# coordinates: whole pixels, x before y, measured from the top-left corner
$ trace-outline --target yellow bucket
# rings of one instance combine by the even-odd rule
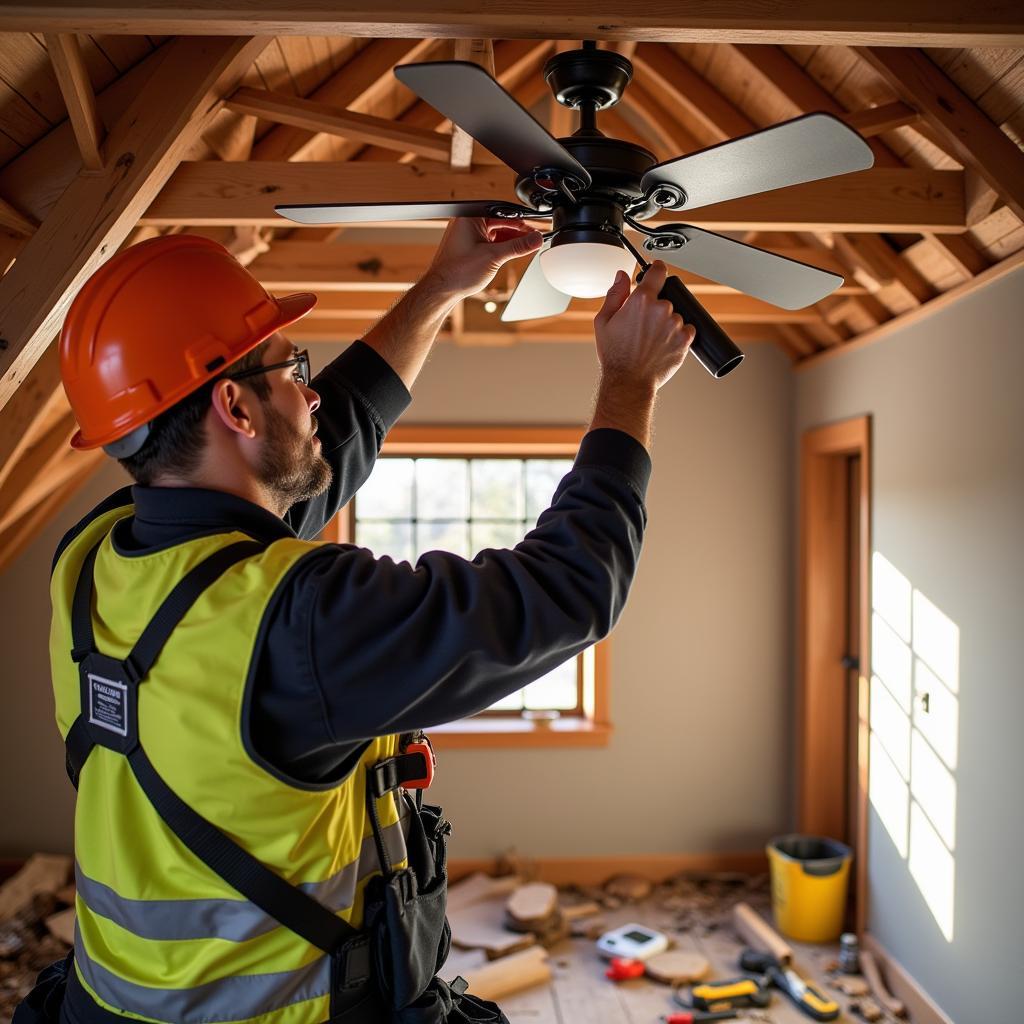
[[[848,878],[852,852],[848,846],[828,838],[794,834],[774,838],[766,845],[770,866],[773,909],[776,927],[789,938],[807,942],[829,942],[837,939],[842,930],[847,894]]]

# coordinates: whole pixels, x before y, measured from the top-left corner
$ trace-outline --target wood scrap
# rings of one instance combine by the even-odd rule
[[[481,901],[507,895],[520,885],[520,880],[514,876],[506,876],[494,878],[481,872],[476,872],[448,887],[447,895],[447,906],[449,911]]]
[[[879,1004],[869,997],[865,997],[850,1003],[849,1009],[852,1013],[871,1024],[883,1019],[884,1014]]]
[[[906,1016],[906,1008],[903,1002],[892,995],[886,985],[877,962],[873,953],[866,951],[860,951],[860,964],[862,972],[871,988],[874,997],[890,1013],[898,1017]]]
[[[560,903],[559,908],[563,917],[570,921],[575,921],[582,918],[591,917],[600,914],[602,908],[599,904],[593,901],[582,902],[570,904]]]
[[[635,903],[647,899],[651,894],[654,885],[649,879],[633,874],[620,874],[610,879],[605,883],[604,890],[608,896],[630,903]]]
[[[75,938],[75,908],[68,908],[46,918],[45,925],[48,931],[53,935],[70,946],[74,944]]]
[[[550,982],[552,977],[552,971],[545,951],[537,946],[467,972],[463,976],[469,985],[469,992],[483,999],[496,1000],[533,986]]]
[[[71,883],[56,891],[55,894],[59,902],[63,904],[73,906],[76,898],[76,887],[75,883]]]
[[[0,887],[0,922],[9,921],[31,905],[34,897],[39,894],[55,892],[65,886],[71,871],[72,862],[70,857],[61,855],[36,854],[28,859],[23,867]]]
[[[602,917],[594,917],[574,920],[570,922],[570,936],[578,938],[583,938],[596,941],[605,932],[610,929],[607,920]]]
[[[870,987],[868,983],[863,977],[855,975],[836,975],[828,981],[829,986],[846,995],[856,997],[869,995]]]
[[[753,948],[770,953],[784,965],[791,963],[793,955],[791,947],[744,901],[733,907],[733,924],[740,936]]]
[[[542,927],[558,913],[558,892],[554,885],[542,882],[534,882],[518,887],[506,900],[506,910],[510,919],[524,930],[531,930]]]
[[[646,974],[654,980],[675,986],[689,984],[706,978],[710,970],[709,960],[697,953],[675,949],[670,949],[647,958],[644,962]]]
[[[448,910],[448,917],[452,932],[452,943],[462,949],[482,949],[489,959],[496,959],[527,948],[535,944],[537,938],[531,933],[515,933],[504,927],[505,911],[503,898],[478,901]]]

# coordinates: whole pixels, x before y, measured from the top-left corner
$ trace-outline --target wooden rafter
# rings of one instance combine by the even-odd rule
[[[341,291],[370,291],[397,292],[410,287],[426,270],[435,252],[435,246],[428,244],[335,244],[327,245],[300,240],[276,241],[271,248],[252,262],[249,269],[269,291],[283,293],[307,290],[319,293]],[[835,273],[841,272],[841,266],[833,254],[805,247],[776,247],[774,251],[788,258],[815,265]],[[735,294],[733,289],[682,270],[675,270],[690,290],[700,295]],[[839,294],[862,294],[865,288],[855,282],[848,282],[839,289]]]
[[[59,125],[0,170],[0,193],[30,219],[41,222],[81,170],[81,157],[70,120]],[[98,93],[97,106],[100,117],[108,128],[114,126],[133,102],[162,61],[170,44],[166,44]]]
[[[928,317],[933,313],[947,307],[959,299],[1024,267],[1024,250],[1020,250],[959,285],[937,296],[932,300],[909,311],[895,316],[860,334],[843,345],[808,358],[799,364],[799,370],[809,369],[836,356],[861,349],[881,340],[894,332]]]
[[[493,45],[490,39],[471,39],[454,39],[453,56],[454,61],[470,62],[478,65],[493,77],[495,70],[495,65]],[[449,159],[451,169],[455,171],[468,170],[472,164],[474,148],[474,139],[458,125],[452,124]]]
[[[395,64],[420,59],[433,42],[427,39],[380,39],[372,42],[357,53],[337,72],[309,96],[311,100],[341,109],[359,108],[372,105],[390,86],[388,79]],[[320,133],[289,125],[282,125],[272,130],[253,147],[253,159],[272,161],[304,159]]]
[[[744,294],[705,293],[700,300],[711,315],[724,324],[816,323],[820,318],[818,311],[812,308],[787,310]],[[300,336],[307,327],[319,320],[366,320],[382,315],[393,302],[393,295],[379,290],[361,292],[349,291],[329,292],[321,295],[317,307],[308,317],[289,327],[287,333]],[[581,300],[574,300],[569,309],[549,323],[592,322],[603,300]],[[546,321],[530,321],[526,330],[545,329]]]
[[[911,113],[917,117],[916,107],[901,102],[850,114],[780,47],[757,47],[740,45],[731,48],[743,62],[745,70],[758,76],[759,85],[782,94],[799,112],[821,110],[839,116],[854,128],[870,127],[878,131],[888,130]],[[857,268],[871,275],[880,286],[898,280],[914,305],[926,302],[934,295],[934,288],[910,263],[892,250],[884,239],[863,235],[836,233],[833,240],[837,253],[851,269]],[[902,162],[880,138],[869,140],[877,164],[884,166],[902,166]],[[975,265],[982,259],[972,260],[968,251],[974,247],[963,237],[959,243],[953,243],[963,260]],[[871,308],[866,300],[860,300],[857,312],[877,322],[880,303]],[[926,230],[921,233],[929,243],[940,236]]]
[[[697,42],[741,41],[803,44],[973,46],[1018,46],[1024,43],[1024,31],[1014,5],[991,0],[975,0],[964,14],[929,0],[895,0],[886,4],[865,4],[856,0],[812,0],[796,5],[725,5],[715,0],[692,0],[685,4],[665,4],[625,15],[621,3],[610,0],[565,0],[552,9],[514,0],[478,5],[419,2],[359,3],[312,0],[268,7],[265,13],[246,0],[214,0],[162,10],[155,5],[127,7],[115,0],[70,4],[65,0],[36,0],[0,5],[0,31],[76,31],[85,23],[93,32],[154,35],[263,33],[301,35],[477,37],[492,38],[532,37]]]
[[[512,190],[513,175],[502,166],[479,167],[457,176],[433,164],[387,165],[357,162],[303,164],[252,161],[228,164],[217,162],[183,162],[139,222],[151,225],[217,225],[256,224],[280,227],[283,221],[274,214],[273,205],[325,202],[388,202],[469,199],[517,200]],[[909,169],[873,169],[748,197],[693,211],[693,223],[715,230],[818,231],[917,231],[961,232],[964,228],[963,172]],[[659,214],[651,223],[678,221],[678,214]]]
[[[70,34],[47,34],[44,38],[53,68],[63,94],[69,116],[81,153],[83,165],[89,170],[100,170],[103,166],[102,144],[105,130],[99,116],[92,87],[82,53],[78,37]]]
[[[102,452],[98,451],[76,454],[77,462],[73,473],[67,477],[37,505],[30,509],[0,537],[0,573],[8,567],[58,512],[75,492],[88,480],[103,459]]]
[[[33,234],[38,224],[23,214],[4,199],[0,199],[0,226],[18,235],[27,236]],[[0,270],[1,275],[4,270]]]
[[[228,109],[239,113],[253,115],[276,123],[288,125],[316,134],[330,134],[403,152],[411,152],[431,159],[448,160],[451,138],[444,134],[401,124],[392,120],[345,110],[311,100],[249,88],[240,88],[224,103]]]
[[[110,159],[102,172],[82,173],[62,195],[9,272],[0,281],[0,336],[8,342],[0,357],[0,407],[5,406],[56,333],[77,288],[128,235],[140,215],[170,175],[187,148],[211,118],[223,96],[233,89],[267,39],[215,39],[186,37],[175,41],[143,92],[136,99],[108,139]]]
[[[37,427],[45,416],[51,401],[60,388],[59,356],[56,344],[49,344],[14,396],[0,412],[0,487],[5,482],[15,464],[33,438]]]
[[[1019,218],[1024,219],[1024,152],[965,95],[947,75],[920,50],[900,48],[869,48],[856,51],[880,73],[904,100],[918,109],[960,162],[976,171],[986,179]]]
[[[493,46],[494,76],[503,87],[514,93],[525,81],[543,82],[539,73],[541,64],[553,45],[547,40],[501,40]],[[395,119],[398,124],[418,127],[429,131],[444,130],[449,122],[435,108],[410,94],[408,107]],[[394,154],[378,147],[370,146],[356,153],[353,159],[365,162],[389,161],[395,159]],[[478,147],[476,151],[478,163],[487,162],[481,159],[487,152]],[[414,159],[413,154],[404,154],[400,159],[404,162]]]

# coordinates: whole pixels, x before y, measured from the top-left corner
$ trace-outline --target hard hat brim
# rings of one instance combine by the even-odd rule
[[[314,293],[300,292],[274,299],[278,308],[278,315],[274,317],[258,331],[254,333],[250,342],[237,354],[236,359],[240,359],[276,332],[294,323],[309,313],[317,303],[318,298]],[[72,448],[78,450],[90,450],[110,444],[130,431],[123,430],[112,431],[108,436],[97,438],[85,438],[80,429],[75,432],[70,442]],[[155,411],[153,419],[181,400],[208,380],[213,379],[222,371],[218,370],[203,380],[198,381],[186,392],[175,396]]]

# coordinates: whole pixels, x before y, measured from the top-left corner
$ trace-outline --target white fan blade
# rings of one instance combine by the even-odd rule
[[[539,255],[549,247],[547,241],[534,256],[499,318],[504,322],[520,321],[558,315],[567,309],[571,300],[570,296],[554,288],[548,281],[541,267]]]

